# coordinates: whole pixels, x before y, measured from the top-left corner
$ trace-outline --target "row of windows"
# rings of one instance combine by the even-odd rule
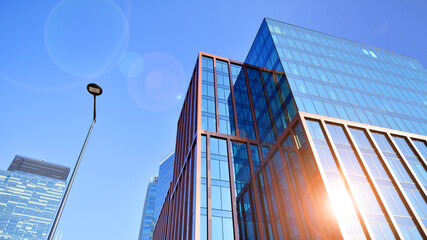
[[[257,35],[252,45],[248,55],[246,58],[245,62],[249,64],[283,72],[283,70],[281,67],[277,53],[274,49],[274,44],[270,34],[269,33],[268,28],[265,22],[263,22]]]
[[[211,233],[220,239],[227,239],[226,236],[233,236],[231,215],[226,214],[231,211],[229,173],[234,173],[234,182],[239,232],[240,237],[246,239],[255,239],[259,238],[255,207],[255,198],[260,204],[260,214],[262,221],[258,223],[263,230],[265,239],[278,238],[297,239],[305,235],[313,237],[325,230],[313,230],[322,225],[316,215],[317,209],[312,207],[319,203],[312,202],[307,196],[317,191],[305,183],[302,168],[289,135],[282,145],[284,160],[277,151],[265,166],[263,171],[259,171],[259,154],[257,145],[248,145],[231,141],[228,147],[226,140],[210,137],[210,166],[212,187],[208,190],[202,179],[202,206],[207,206],[207,190],[211,192],[211,211],[216,220],[212,227],[217,229]],[[366,224],[377,239],[394,239],[392,228],[384,213],[383,203],[387,205],[405,239],[418,239],[422,238],[402,199],[389,176],[368,137],[363,130],[350,128],[350,132],[346,134],[342,127],[330,124],[326,125],[331,138],[327,141],[321,126],[315,121],[306,121],[313,139],[319,159],[326,174],[328,187],[334,191],[328,193],[334,212],[344,236],[350,239],[365,239],[365,233],[354,208],[347,207],[353,205],[351,195],[355,198],[357,209],[365,215],[367,220]],[[373,133],[374,139],[389,165],[392,172],[407,175],[406,170],[387,137],[379,133]],[[411,179],[402,175],[405,182],[404,192],[424,223],[426,205],[417,188],[408,188],[408,184]],[[402,150],[404,156],[412,156],[420,165],[422,160],[407,140],[397,136],[392,136],[398,148]],[[350,133],[367,163],[362,167],[348,137]],[[252,190],[249,160],[249,153],[252,155],[257,189]],[[367,166],[378,185],[379,189],[373,189],[363,169]],[[297,142],[300,149],[307,148],[301,128],[293,130],[298,133]],[[422,155],[427,149],[426,144],[422,141],[412,140]],[[338,164],[328,145],[328,141],[335,146],[341,162]],[[228,168],[227,148],[231,148],[232,170]],[[343,169],[350,176],[343,180],[337,168]],[[206,213],[202,211],[202,227],[207,226]],[[202,163],[206,164],[206,146],[202,150]],[[373,192],[378,191],[385,203],[380,202]],[[421,167],[419,176],[426,176],[425,170]],[[349,181],[352,187],[348,190],[344,181]],[[304,164],[312,164],[309,156]],[[397,160],[387,160],[393,154]],[[202,144],[206,145],[206,139],[203,135]],[[389,161],[400,161],[392,166]],[[310,218],[310,226],[305,225]],[[207,235],[206,228],[202,233]],[[201,171],[206,171],[206,165]],[[288,164],[284,169],[283,163]],[[301,195],[306,197],[298,199]],[[223,231],[229,231],[228,235]]]
[[[248,138],[252,139],[256,139],[253,121],[251,111],[248,92],[246,84],[245,74],[242,67],[238,65],[231,64],[231,72],[233,87],[235,101],[236,107],[237,120],[239,128],[239,136]]]
[[[303,111],[353,121],[409,132],[414,132],[419,134],[426,135],[427,131],[427,124],[423,119],[423,113],[418,108],[390,100],[378,98],[374,95],[370,95],[343,89],[318,82],[305,81],[298,78],[289,77],[289,83],[294,91],[294,96],[300,111]],[[321,102],[326,105],[328,111],[324,111],[324,107],[322,106]],[[412,116],[412,119],[402,115],[403,112],[406,115]],[[342,109],[346,108],[348,115]],[[332,102],[337,110],[333,109]],[[413,118],[418,116],[419,120]],[[351,113],[356,112],[358,113],[355,115]],[[313,99],[314,105],[311,102]],[[311,97],[306,96],[311,95]]]
[[[234,239],[231,206],[230,184],[228,163],[227,144],[226,140],[214,138],[210,138],[210,143],[209,147],[210,151],[210,179],[206,178],[207,174],[206,163],[206,148],[207,141],[206,136],[202,136],[201,142],[202,146],[201,167],[202,176],[201,187],[201,220],[200,239],[207,239],[207,200],[208,191],[210,191],[209,195],[211,196],[210,201],[212,220],[212,235],[213,239]],[[207,190],[207,181],[211,181],[211,188]]]
[[[257,171],[255,177],[258,193],[257,197],[260,204],[261,227],[263,230],[265,239],[283,239],[318,238],[330,235],[325,228],[326,224],[321,224],[322,218],[318,218],[316,204],[308,196],[314,194],[312,187],[313,183],[307,184],[304,179],[304,175],[301,168],[301,163],[297,157],[290,136],[288,136],[283,146],[285,159],[281,158],[279,152],[275,152],[269,162],[263,167],[264,171]],[[284,162],[287,167],[282,167]],[[301,129],[298,125],[296,128]]]
[[[364,59],[362,58],[375,60],[373,65],[379,67],[376,63],[381,65],[385,70],[390,69],[396,69],[397,66],[392,65],[398,65],[401,72],[408,76],[418,77],[418,79],[424,79],[425,77],[420,77],[421,73],[413,70],[418,70],[423,71],[424,68],[416,61],[408,57],[400,56],[396,54],[391,54],[385,51],[373,48],[334,37],[328,36],[325,34],[307,30],[286,24],[268,20],[268,23],[271,33],[276,34],[279,36],[283,36],[290,37],[295,40],[301,40],[303,44],[308,43],[314,43],[319,46],[333,49],[333,52],[328,52],[327,55],[343,58],[341,54],[350,54],[353,58],[354,63],[358,63],[357,60]]]
[[[13,172],[5,171],[0,171],[0,213],[1,218],[0,231],[3,237],[17,239],[25,238],[32,239],[44,239],[48,233],[62,197],[62,194],[65,190],[65,182],[44,177],[40,177],[32,174],[22,173],[18,171]]]
[[[252,96],[252,100],[254,105],[255,116],[258,128],[260,140],[266,142],[274,143],[275,137],[273,131],[272,121],[269,112],[267,104],[259,71],[254,69],[248,68],[247,71],[248,76],[248,80]]]
[[[313,81],[306,79],[302,79],[289,76],[289,83],[295,92],[299,92],[304,94],[308,94],[312,96],[316,96],[332,100],[333,101],[339,101],[350,104],[359,106],[363,108],[371,108],[393,114],[393,113],[417,118],[424,120],[423,118],[427,112],[422,110],[427,110],[427,108],[420,108],[420,107],[385,98],[372,94],[368,94],[361,92],[339,87],[332,84],[317,81]]]
[[[214,74],[214,67],[213,58],[203,57],[202,60],[202,104],[201,102],[202,107],[201,112],[202,110],[202,116],[201,120],[202,128],[203,129],[216,132],[216,122],[215,113],[216,109],[215,100]]]
[[[283,132],[287,125],[296,114],[296,109],[285,76],[280,74],[274,75],[263,71],[263,81],[259,71],[248,67],[248,83],[250,87],[253,99],[255,111],[255,115],[260,133],[260,137],[262,141],[271,142],[275,140],[271,119],[273,119],[277,129],[278,136]],[[202,77],[202,129],[212,131],[217,131],[215,115],[217,110],[219,125],[219,132],[230,135],[236,135],[235,130],[233,103],[233,99],[231,93],[228,67],[228,63],[220,60],[216,60],[216,80],[217,88],[215,93],[215,82]],[[237,115],[237,119],[239,126],[239,136],[255,139],[255,134],[246,84],[245,74],[241,66],[233,64],[230,65]],[[209,66],[213,65],[213,58],[202,57],[202,71],[207,76],[214,75],[214,70]],[[217,97],[218,107],[215,103],[215,94]],[[263,82],[265,85],[266,92],[264,92]],[[268,102],[270,105],[270,110],[268,107]]]
[[[349,107],[350,106],[343,104],[333,103],[328,100],[311,98],[305,95],[299,94],[294,94],[295,100],[300,111],[338,118],[345,120],[358,122],[393,129],[409,132],[414,132],[426,135],[427,131],[427,124],[409,119],[397,117],[387,114],[381,114],[381,112],[376,111],[372,111]]]
[[[310,62],[317,63],[316,59],[319,60],[318,64],[324,67],[328,66],[335,70],[363,77],[370,77],[375,80],[382,81],[388,80],[389,82],[399,86],[399,85],[407,87],[408,85],[413,86],[419,84],[420,80],[416,80],[407,76],[395,70],[400,68],[393,65],[393,67],[389,66],[386,68],[384,64],[377,64],[377,61],[374,61],[368,58],[363,58],[357,57],[343,53],[343,54],[336,50],[323,48],[313,44],[307,43],[302,43],[297,40],[292,40],[292,38],[274,35],[272,35],[274,42],[278,45],[277,48],[279,56],[283,57],[284,56],[290,59],[294,59],[301,62]],[[406,84],[396,81],[399,79],[405,79]],[[309,58],[308,55],[303,54],[309,54],[313,57]],[[315,55],[318,58],[313,58]],[[417,89],[411,88],[414,90],[419,90]]]
[[[341,126],[327,124],[327,126],[333,141],[338,151],[338,155],[339,155],[343,164],[342,168],[345,168],[350,177],[349,179],[353,187],[353,195],[358,203],[360,209],[367,217],[368,223],[374,234],[376,239],[393,239],[393,234],[391,228],[384,215],[378,202],[375,198],[375,196],[363,171],[351,146]]]
[[[396,77],[375,71],[358,67],[354,65],[343,63],[300,51],[298,51],[284,47],[277,47],[277,50],[281,58],[286,58],[283,62],[283,67],[290,73],[297,75],[302,75],[314,79],[337,84],[378,94],[381,94],[385,96],[399,98],[405,101],[413,101],[411,102],[422,104],[425,99],[424,94],[419,91],[427,90],[427,89],[423,89],[423,85],[417,82],[411,85],[411,88],[406,87],[411,83],[407,81],[402,81],[401,77]],[[302,64],[298,64],[298,69],[293,64],[294,61]],[[316,66],[315,68],[311,68],[310,66]],[[343,75],[337,72],[345,73]],[[285,64],[286,61],[288,65]]]
[[[392,239],[394,238],[389,225],[384,216],[362,168],[342,127],[335,125],[327,124],[328,131],[337,150],[342,162],[341,169],[348,173],[350,178],[346,180],[352,183],[353,188],[351,194],[342,187],[342,193],[337,194],[337,186],[331,183],[330,178],[343,182],[338,175],[338,169],[328,145],[322,129],[318,122],[309,120],[307,123],[310,133],[314,140],[314,144],[320,161],[325,172],[330,186],[333,191],[329,196],[334,206],[334,199],[340,199],[340,194],[347,195],[353,195],[361,211],[365,213],[369,222],[367,223],[371,228],[377,239]],[[379,190],[386,202],[385,203],[390,208],[405,239],[422,239],[413,220],[406,209],[404,204],[385,169],[380,160],[381,157],[377,155],[366,134],[363,130],[350,128],[350,132],[359,148],[370,172],[379,186]],[[384,134],[378,133],[372,133],[374,138],[384,156],[390,171],[394,173],[398,181],[402,181],[403,190],[407,195],[412,205],[425,224],[425,214],[427,209],[427,205],[412,181],[403,165],[402,161],[396,154],[389,141]],[[340,204],[336,203],[338,207],[336,213],[338,218],[343,218],[343,221],[348,220],[352,214],[353,221],[357,221],[353,213],[342,211],[346,209],[339,209]],[[346,229],[348,235],[354,235],[353,231],[360,231],[360,226],[352,226],[352,229]],[[423,174],[427,174],[424,169],[419,169]],[[419,164],[422,159],[416,158]],[[412,150],[407,144],[407,150]]]
[[[383,92],[384,95],[393,96],[404,96],[401,98],[414,99],[411,101],[416,101],[422,104],[425,100],[425,96],[418,95],[418,101],[412,96],[417,96],[417,94],[402,91],[401,95],[395,92],[384,93],[388,88],[379,86],[374,85],[366,85],[371,87],[376,86],[370,89],[371,94],[365,94],[361,91],[348,90],[344,89],[346,93],[338,96],[342,98],[341,101],[354,105],[355,107],[360,106],[371,107],[394,113],[417,117],[423,119],[427,112],[427,108],[423,105],[417,105],[405,103],[400,100],[387,99],[371,93],[379,93]],[[334,74],[328,72],[298,64],[294,64],[290,62],[284,64],[286,72],[323,81],[325,83],[318,82],[318,84],[331,87],[339,82],[344,85],[350,85],[351,78],[347,78],[341,77],[339,81]],[[288,76],[291,86],[293,85],[293,90],[296,91],[316,96],[320,95],[319,91],[324,89],[317,89],[311,86],[305,87],[303,82],[298,85],[292,82],[292,80],[296,81],[305,82],[305,84],[313,85],[313,83],[307,79],[302,80],[298,77],[294,78],[289,73]],[[337,96],[331,92],[329,98],[330,99],[336,100]],[[394,128],[399,130],[406,131],[405,126],[401,128]],[[359,86],[363,86],[367,84],[360,84],[363,82],[359,82]],[[423,134],[425,130],[417,133]],[[327,93],[322,97],[328,97]],[[335,89],[339,89],[341,88],[336,86]],[[415,128],[407,128],[411,130]],[[349,81],[344,81],[345,78]],[[414,130],[409,131],[414,133]],[[328,80],[333,78],[335,80]],[[336,90],[341,92],[343,90]]]
[[[324,42],[317,43],[314,39],[299,39],[297,31],[309,36],[311,32],[273,21],[267,20],[271,33],[277,45],[276,49],[281,57],[287,57],[282,59],[282,65],[285,69],[293,91],[297,93],[302,93],[297,101],[299,110],[354,121],[390,128],[407,132],[412,132],[424,135],[427,134],[427,124],[423,118],[427,113],[426,100],[424,93],[427,89],[427,85],[419,82],[406,80],[409,75],[413,72],[417,73],[412,66],[416,62],[406,63],[408,73],[400,71],[396,65],[382,62],[377,60],[388,54],[381,50],[378,51],[364,46],[358,46],[357,53],[340,45],[349,41],[326,37]],[[256,58],[258,39],[269,37],[265,29],[261,29],[254,43],[252,54],[252,59]],[[295,34],[285,33],[283,29],[295,30]],[[407,77],[403,78],[394,74],[400,74]],[[275,30],[279,24],[280,32]],[[391,70],[393,74],[384,73]],[[321,98],[328,98],[328,102]],[[336,107],[331,106],[333,101]],[[420,65],[420,70],[425,71]],[[329,40],[333,43],[325,43]],[[304,94],[312,96],[308,98]],[[408,61],[405,57],[404,62]]]

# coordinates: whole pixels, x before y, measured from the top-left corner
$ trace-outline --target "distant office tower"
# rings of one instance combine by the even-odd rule
[[[152,239],[152,233],[154,230],[155,225],[161,209],[172,179],[173,168],[174,164],[174,151],[170,152],[160,163],[158,175],[150,180],[148,187],[144,205],[144,211],[141,223],[139,239]]]
[[[143,212],[138,240],[148,240],[152,239],[152,230],[154,227],[154,216],[155,202],[156,192],[158,181],[158,176],[152,176],[148,185],[145,199]]]
[[[175,158],[174,152],[172,152],[166,156],[160,163],[158,175],[158,181],[157,185],[155,201],[154,220],[156,221],[158,217],[168,190],[170,185],[171,180],[172,182],[172,178],[174,163],[174,156]]]
[[[52,226],[52,223],[55,218],[66,187],[66,182],[70,169],[66,167],[24,157],[17,155],[9,167],[7,171],[0,170],[0,239],[47,239]]]
[[[199,54],[178,123],[173,179],[155,228],[154,239],[399,239],[427,239],[427,135],[427,71],[416,59],[300,27],[265,18],[244,63],[204,53]]]

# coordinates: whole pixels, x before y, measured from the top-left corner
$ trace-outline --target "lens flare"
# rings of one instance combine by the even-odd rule
[[[171,108],[182,99],[176,96],[181,96],[184,94],[187,83],[186,75],[182,66],[175,58],[168,54],[159,52],[146,53],[140,57],[144,63],[144,66],[140,74],[136,77],[127,77],[127,83],[128,91],[132,99],[141,107],[146,110],[153,111],[162,111]]]
[[[129,78],[133,78],[139,76],[141,73],[144,67],[144,63],[143,59],[138,53],[132,52],[127,52],[121,59],[119,64],[118,66],[121,73],[125,76]]]
[[[44,34],[45,46],[50,57],[57,66],[64,71],[74,76],[87,78],[99,76],[109,71],[116,66],[120,59],[127,49],[129,38],[129,30],[127,20],[120,8],[113,1],[107,0],[96,0],[92,1],[76,0],[66,0],[58,3],[53,9],[47,19]]]

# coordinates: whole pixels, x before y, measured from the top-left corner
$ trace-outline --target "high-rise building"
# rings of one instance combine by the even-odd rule
[[[155,218],[154,217],[155,204],[156,192],[158,181],[158,175],[151,177],[150,181],[148,185],[144,204],[142,217],[141,222],[139,235],[138,240],[151,240],[152,238],[152,233],[153,231]]]
[[[391,239],[427,239],[427,71],[416,59],[315,31],[269,19],[264,19],[244,63],[200,52],[178,122],[173,179],[158,219],[153,239]]]
[[[158,217],[171,182],[174,163],[174,151],[172,151],[160,162],[158,175],[151,178],[148,187],[145,199],[143,214],[141,222],[140,230],[139,239],[152,239],[152,234]]]
[[[9,167],[7,171],[0,170],[0,239],[47,239],[64,193],[66,188],[66,180],[70,170],[69,168],[17,155]]]
[[[158,175],[158,180],[156,192],[155,201],[154,220],[156,221],[158,217],[168,190],[170,185],[170,183],[172,180],[172,176],[174,164],[174,157],[175,159],[174,151],[173,151],[167,155],[160,163]]]

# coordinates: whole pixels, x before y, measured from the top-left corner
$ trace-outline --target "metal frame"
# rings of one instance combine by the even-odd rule
[[[379,158],[397,191],[405,206],[415,223],[419,231],[423,238],[427,238],[426,229],[417,213],[413,207],[403,188],[390,167],[372,135],[372,132],[376,132],[385,134],[387,139],[396,152],[397,155],[403,163],[408,169],[408,164],[402,153],[399,150],[397,146],[391,137],[391,135],[403,137],[409,141],[412,146],[413,144],[411,140],[413,138],[418,140],[427,141],[427,137],[421,135],[404,132],[365,124],[327,117],[315,114],[300,112],[300,116],[305,120],[306,119],[321,121],[323,130],[327,129],[324,122],[336,124],[344,127],[344,131],[347,136],[351,136],[349,130],[350,127],[364,130],[367,134],[369,140],[373,146]],[[363,158],[360,151],[355,143],[353,138],[351,137],[350,142],[361,165],[372,189],[376,194],[376,198],[379,199],[380,206],[383,208],[384,214],[389,223],[396,238],[403,239],[403,236],[394,218],[391,213],[391,211],[384,199],[375,180],[367,167],[367,165]],[[417,179],[413,171],[408,171],[409,176],[414,180],[418,180]],[[414,182],[416,186],[420,182]],[[353,195],[350,196],[355,202]],[[369,234],[372,239],[373,235]],[[424,197],[423,193],[420,191],[423,196]],[[419,185],[417,187],[419,190]]]
[[[232,157],[231,142],[238,142],[246,144],[250,174],[250,180],[245,187],[250,186],[254,205],[257,230],[260,239],[264,240],[264,232],[259,190],[256,184],[256,176],[261,171],[265,187],[267,202],[274,238],[278,238],[270,190],[274,192],[284,236],[289,236],[287,218],[281,215],[287,213],[285,207],[280,205],[281,199],[279,194],[281,190],[279,185],[268,186],[265,166],[268,162],[270,169],[270,175],[274,184],[278,178],[274,169],[273,153],[279,152],[283,167],[287,169],[282,144],[287,137],[291,137],[297,158],[300,163],[304,181],[308,183],[316,176],[316,190],[305,195],[300,191],[288,186],[291,196],[292,205],[297,209],[298,201],[308,198],[313,204],[314,214],[319,217],[318,229],[313,229],[312,225],[306,223],[310,221],[306,214],[302,215],[295,209],[295,213],[300,234],[303,239],[310,239],[320,234],[322,237],[338,239],[345,237],[337,222],[336,216],[332,213],[326,214],[321,207],[323,203],[317,199],[320,195],[324,201],[328,201],[333,189],[329,186],[311,135],[307,127],[306,119],[315,120],[319,122],[329,147],[340,172],[341,177],[353,203],[357,215],[365,234],[368,239],[375,239],[372,231],[358,201],[354,197],[355,192],[346,170],[328,131],[326,124],[331,123],[342,126],[357,159],[394,234],[397,239],[403,239],[403,235],[398,226],[390,208],[387,204],[371,171],[349,130],[351,128],[361,129],[367,133],[382,163],[385,167],[395,187],[423,237],[427,238],[426,229],[401,185],[389,167],[384,156],[373,138],[371,132],[378,132],[385,133],[388,140],[395,150],[424,199],[427,200],[426,191],[404,156],[393,140],[393,136],[403,136],[427,170],[426,158],[424,159],[411,139],[427,141],[427,136],[414,134],[313,114],[297,111],[297,115],[289,122],[287,118],[287,126],[279,137],[262,73],[262,71],[271,73],[283,108],[283,113],[287,116],[286,103],[282,96],[277,74],[281,74],[287,77],[284,73],[250,65],[213,55],[200,52],[197,61],[178,123],[176,153],[174,177],[163,207],[161,211],[154,235],[156,239],[200,239],[201,173],[201,135],[206,136],[207,202],[207,239],[212,240],[211,182],[210,177],[210,138],[214,137],[226,140],[227,144],[228,161],[232,207],[234,238],[239,239],[237,205],[239,196],[235,196]],[[265,143],[260,140],[252,93],[249,83],[247,72],[248,66],[258,71],[266,100],[268,113],[276,140],[273,144],[269,143],[269,152],[264,158],[261,146]],[[220,133],[216,68],[217,59],[228,63],[228,69],[235,127],[235,135],[224,134]],[[242,66],[256,139],[240,137],[240,132],[231,72],[231,64]],[[202,56],[213,58],[214,67],[215,105],[216,132],[208,131],[201,129]],[[257,145],[260,162],[260,170],[254,171],[253,158],[250,145]],[[298,144],[294,128],[300,124],[306,143],[303,150]],[[289,185],[293,181],[299,181],[296,173],[285,170],[284,175]],[[194,226],[188,226],[188,234],[185,234],[186,229],[181,220],[192,223],[193,219],[192,213],[194,209]],[[312,162],[309,167],[306,162],[305,156],[309,156]],[[310,229],[306,237],[305,225]],[[194,193],[196,198],[194,207],[193,202]],[[189,212],[189,216],[180,216]],[[194,110],[194,103],[198,106]],[[190,195],[192,199],[186,199]]]

